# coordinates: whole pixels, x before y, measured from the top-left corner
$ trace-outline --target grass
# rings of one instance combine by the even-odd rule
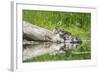
[[[33,24],[44,28],[52,31],[55,27],[62,28],[65,30],[63,31],[68,31],[72,33],[73,36],[76,36],[82,39],[83,40],[90,40],[91,38],[91,30],[90,32],[91,28],[91,13],[87,13],[71,12],[65,12],[49,11],[43,11],[27,10],[23,10],[23,20],[24,20]],[[57,60],[75,60],[90,59],[91,57],[91,53],[81,54],[73,54],[70,52],[82,52],[89,51],[89,52],[91,51],[91,47],[89,46],[91,46],[90,42],[83,42],[83,43],[80,48],[75,49],[70,51],[67,51],[69,52],[61,56],[60,55],[52,56],[48,54],[47,54],[37,57],[24,61],[25,62],[40,61],[50,61],[54,60],[52,61]]]

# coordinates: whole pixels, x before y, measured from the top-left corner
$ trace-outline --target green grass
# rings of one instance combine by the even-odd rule
[[[91,38],[91,30],[90,32],[91,28],[91,13],[87,13],[71,12],[65,12],[49,11],[43,11],[27,10],[23,10],[23,20],[24,20],[33,24],[44,28],[52,31],[55,27],[62,28],[66,31],[67,31],[71,32],[73,36],[76,36],[82,39],[83,40],[90,40]],[[81,54],[73,54],[70,52],[79,52],[83,51],[81,52],[89,51],[89,52],[91,51],[91,47],[89,46],[91,46],[90,42],[83,42],[83,43],[80,48],[75,49],[70,51],[67,51],[69,52],[61,56],[60,55],[52,56],[48,54],[47,54],[37,57],[24,61],[25,62],[40,61],[50,61],[54,60],[52,61],[57,60],[75,60],[90,59],[91,57],[91,53]]]

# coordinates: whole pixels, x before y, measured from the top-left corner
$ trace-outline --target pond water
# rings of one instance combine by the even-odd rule
[[[91,49],[90,45],[91,47],[90,41],[86,42],[87,41],[80,43],[58,43],[44,42],[38,42],[32,41],[26,44],[24,42],[23,47],[23,55],[22,53],[23,58],[23,62],[35,62],[39,61],[37,62],[44,61],[50,61],[65,60],[79,60],[90,59],[91,57]]]

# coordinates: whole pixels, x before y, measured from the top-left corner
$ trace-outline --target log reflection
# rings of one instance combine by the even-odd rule
[[[58,43],[44,42],[32,42],[32,40],[30,45],[30,43],[28,44],[23,44],[23,61],[29,59],[33,58],[34,57],[40,56],[46,54],[54,55],[58,54],[62,54],[66,53],[69,49],[73,49],[79,47],[80,44],[78,43]]]

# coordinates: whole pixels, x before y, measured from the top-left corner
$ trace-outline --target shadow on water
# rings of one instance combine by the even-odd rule
[[[34,58],[47,54],[52,55],[50,56],[61,55],[68,53],[67,52],[76,48],[80,47],[81,43],[58,43],[44,42],[37,42],[31,41],[31,44],[29,43],[23,45],[23,61],[33,58]]]

